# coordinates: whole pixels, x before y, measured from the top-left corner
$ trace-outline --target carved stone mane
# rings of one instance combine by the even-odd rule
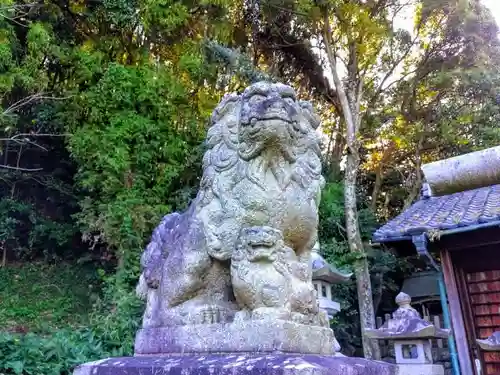
[[[261,82],[251,86],[241,95],[232,94],[226,95],[214,111],[211,120],[212,124],[208,131],[206,142],[207,149],[203,158],[203,172],[197,201],[200,209],[209,211],[231,209],[242,196],[234,192],[234,186],[243,180],[247,180],[264,191],[267,189],[264,176],[266,170],[271,172],[278,182],[282,190],[293,184],[292,189],[307,192],[308,198],[313,197],[319,205],[320,192],[325,183],[321,174],[320,139],[316,132],[319,122],[310,103],[296,100],[294,90],[285,85]],[[265,154],[266,149],[248,154],[247,150],[253,146],[242,131],[242,123],[252,123],[262,110],[258,105],[248,105],[254,96],[274,92],[282,95],[288,102],[294,100],[295,113],[290,123],[283,122],[282,127],[286,135],[292,134],[282,145],[284,150],[292,155],[285,155],[285,160],[280,160],[274,155]],[[227,251],[219,255],[211,254],[217,258],[226,260],[230,258],[236,239],[234,238]],[[216,248],[221,245],[207,233],[210,239],[216,241],[211,244]],[[229,220],[233,220],[232,216],[224,216]],[[210,228],[211,223],[207,223],[206,228]]]
[[[239,177],[258,180],[259,175],[255,176],[248,168],[250,160],[244,159],[239,151],[239,127],[242,108],[242,95],[232,94],[226,95],[215,109],[211,118],[211,125],[208,131],[206,141],[207,150],[204,155],[202,164],[203,172],[198,199],[202,205],[215,197],[219,198],[221,195],[219,183],[220,175],[230,171]],[[303,135],[291,145],[295,150],[295,160],[290,164],[294,166],[290,169],[291,179],[299,184],[304,189],[313,181],[320,181],[324,184],[321,174],[321,165],[320,158],[321,154],[319,137],[315,131],[320,123],[319,118],[315,115],[311,104],[305,101],[297,101],[302,115],[298,120]],[[268,83],[262,82],[254,85],[265,90],[266,86],[272,86]],[[279,84],[275,86],[290,92],[290,87]],[[260,156],[255,154],[254,158]]]

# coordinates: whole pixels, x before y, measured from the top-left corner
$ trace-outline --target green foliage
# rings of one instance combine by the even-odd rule
[[[74,183],[72,174],[77,170],[73,193],[78,194],[80,212],[67,224],[82,231],[84,240],[94,249],[105,245],[123,270],[128,258],[134,260],[131,264],[133,276],[137,274],[136,260],[153,226],[161,216],[173,209],[183,208],[192,194],[201,157],[199,149],[205,124],[220,95],[211,85],[215,80],[216,67],[207,63],[202,54],[201,35],[219,38],[230,35],[231,24],[226,21],[232,3],[206,1],[201,4],[178,1],[158,1],[110,0],[102,2],[72,1],[64,5],[51,1],[36,5],[6,2],[0,11],[0,36],[2,43],[0,54],[0,94],[4,111],[0,115],[0,126],[7,135],[28,135],[27,139],[5,139],[0,146],[3,162],[11,168],[4,174],[11,176],[10,170],[35,164],[34,170],[52,168],[70,164],[69,175],[63,177]],[[55,144],[66,142],[74,159],[49,155],[42,166],[31,148],[46,149],[49,154]],[[32,241],[34,245],[51,249],[53,231],[48,222],[32,231],[35,238],[48,237],[50,242]],[[51,144],[39,143],[37,136],[40,132],[55,139]],[[15,222],[5,222],[4,236],[12,237],[11,229]],[[37,204],[45,198],[36,196]]]
[[[73,368],[82,363],[111,356],[124,356],[133,354],[134,335],[139,325],[143,303],[123,287],[111,290],[108,284],[102,295],[99,291],[100,280],[91,268],[69,264],[59,264],[51,266],[40,264],[35,264],[31,266],[0,268],[0,311],[3,327],[0,327],[0,374],[49,375],[70,374]]]
[[[52,260],[58,257],[68,245],[72,237],[75,233],[75,229],[73,225],[62,222],[55,221],[40,214],[36,207],[32,204],[9,198],[4,198],[0,200],[0,243],[3,250],[13,252],[17,260],[28,260],[42,257],[46,260]],[[43,248],[45,250],[36,251]]]
[[[328,182],[322,192],[320,208],[319,207],[320,228],[320,237],[326,239],[336,238],[340,240],[346,240],[344,224],[345,223],[344,214],[344,193],[342,183],[334,182]],[[361,234],[363,240],[369,240],[373,232],[377,225],[376,219],[372,211],[366,205],[362,197],[361,202],[358,208],[358,215],[360,223]]]
[[[138,299],[135,292],[123,285],[117,285],[113,283],[108,283],[104,289],[104,296],[94,306],[94,310],[90,317],[90,328],[95,336],[99,339],[104,349],[112,356],[125,356],[133,354],[133,347],[135,335],[140,326],[144,309],[144,302]]]
[[[170,68],[144,65],[139,67],[128,67],[117,64],[111,64],[99,82],[89,90],[83,93],[78,103],[81,109],[79,117],[75,118],[72,136],[69,145],[72,155],[80,167],[76,179],[86,196],[81,203],[81,212],[76,215],[87,239],[95,236],[116,252],[120,267],[136,280],[138,276],[138,261],[146,240],[162,215],[184,204],[181,193],[186,186],[193,186],[199,168],[200,154],[196,152],[201,143],[208,114],[205,103],[200,102],[198,107],[192,107],[192,93],[203,95],[202,90],[187,86],[179,80]]]
[[[65,329],[66,330],[55,331],[46,336],[42,336],[31,333],[24,335],[5,333],[0,333],[0,372],[5,374],[28,375],[69,375],[74,367],[89,360],[96,359],[105,354],[102,345],[90,331],[76,331]]]
[[[96,327],[73,329],[66,328],[57,330],[47,331],[44,335],[31,333],[24,335],[4,332],[0,332],[0,373],[4,374],[29,375],[70,375],[75,367],[83,363],[112,356],[121,356],[132,355],[132,340],[130,328],[137,328],[123,325],[119,326],[115,323]],[[107,331],[108,329],[112,329],[111,333]]]
[[[229,72],[228,76],[231,77],[232,74],[236,75],[246,82],[252,83],[260,81],[276,81],[276,78],[269,75],[255,67],[246,55],[237,50],[230,49],[210,40],[205,42],[205,49],[208,60],[212,60],[224,67]]]
[[[41,263],[30,264],[0,268],[0,315],[3,319],[0,323],[0,330],[41,331],[70,326],[77,326],[88,322],[88,314],[99,290],[99,281],[96,274],[91,268],[72,264],[61,263],[53,265]]]

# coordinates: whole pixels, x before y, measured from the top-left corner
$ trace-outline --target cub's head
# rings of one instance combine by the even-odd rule
[[[264,226],[262,227],[245,227],[240,232],[237,245],[237,260],[246,260],[250,262],[257,262],[272,263],[277,260],[278,255],[284,246],[284,241],[281,232],[271,227]],[[233,261],[235,260],[233,256]]]

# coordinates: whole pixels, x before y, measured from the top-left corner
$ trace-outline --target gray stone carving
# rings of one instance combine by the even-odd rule
[[[268,334],[282,339],[271,341],[267,349],[251,348],[255,351],[283,350],[296,352],[329,354],[332,350],[334,340],[325,311],[319,309],[311,279],[311,250],[317,240],[318,206],[324,181],[321,175],[319,137],[316,132],[319,122],[309,103],[298,101],[291,86],[260,82],[249,87],[240,95],[227,95],[214,111],[206,139],[207,150],[203,159],[203,173],[198,194],[186,212],[167,215],[156,229],[141,259],[143,271],[136,291],[148,300],[142,327],[136,338],[136,354],[147,354],[154,352],[187,352],[241,350],[244,342],[259,341],[250,328],[256,324],[267,327]],[[201,347],[191,340],[177,340],[174,346],[150,344],[159,341],[169,342],[175,333],[182,338],[201,331],[218,332],[219,342]],[[298,338],[301,334],[309,338],[310,344]],[[320,345],[330,346],[324,350]]]
[[[236,300],[241,309],[236,315],[236,320],[261,319],[268,317],[286,320],[291,320],[301,323],[328,326],[328,319],[320,312],[315,296],[315,291],[308,279],[308,265],[299,262],[293,249],[285,245],[282,233],[274,228],[265,227],[257,227],[243,228],[240,234],[238,244],[231,260],[231,267],[232,285]]]
[[[317,262],[320,277],[331,276],[327,281],[347,279],[310,254],[317,240],[318,206],[323,183],[319,153],[319,141],[315,131],[319,123],[309,103],[298,102],[291,87],[261,82],[247,88],[242,95],[231,95],[223,99],[214,112],[207,138],[207,150],[203,162],[203,174],[198,195],[186,212],[166,215],[153,233],[152,238],[141,258],[142,271],[136,293],[147,300],[142,327],[136,334],[134,357],[110,358],[81,365],[75,369],[74,375],[172,375],[176,374],[255,375],[386,375],[443,374],[432,366],[398,365],[333,354],[338,344],[328,324],[327,312],[319,307],[312,283],[312,263]],[[417,318],[410,308],[405,312],[395,313],[394,319]]]

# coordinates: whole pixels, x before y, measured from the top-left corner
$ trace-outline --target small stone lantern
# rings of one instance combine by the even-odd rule
[[[448,338],[450,331],[447,329],[439,329],[429,322],[421,318],[418,312],[410,305],[411,301],[411,297],[404,293],[399,293],[396,298],[396,302],[399,307],[393,314],[392,318],[387,321],[379,329],[367,329],[365,332],[366,337],[373,339],[386,340],[390,340],[394,342],[396,361],[400,371],[399,374],[413,373],[412,367],[419,366],[419,374],[443,374],[444,370],[443,366],[433,364],[431,348],[431,340],[438,338]]]
[[[339,283],[347,282],[353,274],[344,274],[328,263],[326,261],[319,253],[319,243],[317,242],[313,248],[311,256],[312,268],[312,282],[317,294],[318,302],[320,308],[326,311],[330,320],[332,319],[334,315],[340,311],[340,303],[334,300],[333,301],[332,288],[333,285]],[[335,338],[334,347],[337,356],[344,356],[340,353],[341,347]]]
[[[333,299],[332,290],[332,286],[335,284],[346,282],[351,278],[352,274],[344,274],[328,263],[326,261],[319,253],[319,243],[316,243],[312,250],[311,258],[312,262],[312,279],[313,285],[317,293],[320,308],[324,309],[327,313],[330,319],[332,319],[334,315],[340,311],[340,303]]]

